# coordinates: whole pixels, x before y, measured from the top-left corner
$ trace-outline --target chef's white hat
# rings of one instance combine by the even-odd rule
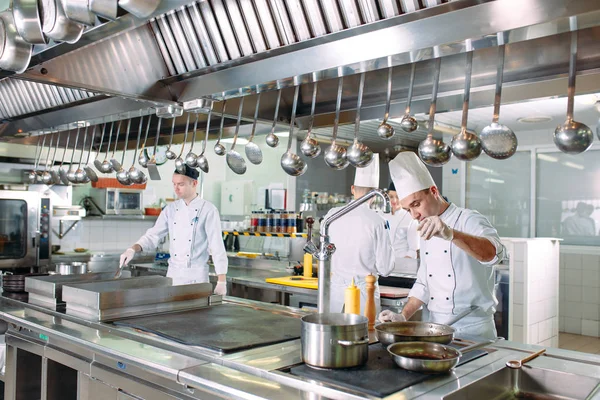
[[[374,153],[372,162],[366,167],[356,168],[354,184],[356,186],[371,188],[379,188],[379,177],[380,173],[379,168],[379,155]]]
[[[431,187],[436,186],[434,181],[426,166],[418,157],[414,152],[407,151],[399,153],[389,164],[390,174],[395,186],[398,198],[401,200],[414,193]]]

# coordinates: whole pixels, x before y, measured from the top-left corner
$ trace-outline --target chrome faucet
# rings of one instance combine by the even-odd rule
[[[304,247],[304,251],[311,254],[319,261],[318,278],[318,313],[330,313],[330,258],[336,249],[334,244],[329,242],[328,232],[330,224],[368,201],[374,197],[379,196],[383,202],[383,211],[390,214],[391,210],[390,201],[386,191],[379,189],[374,189],[362,197],[350,203],[323,220],[320,227],[320,242],[318,248],[312,241],[308,241]]]

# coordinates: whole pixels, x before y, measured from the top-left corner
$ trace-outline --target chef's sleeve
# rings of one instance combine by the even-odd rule
[[[387,276],[395,269],[395,256],[389,232],[389,223],[382,218],[381,223],[376,227],[375,234],[373,239],[374,245],[376,264],[376,269],[379,275]]]
[[[427,283],[427,266],[424,258],[421,258],[416,280],[407,297],[414,297],[418,299],[425,304],[428,304],[430,297],[429,291]]]
[[[406,255],[413,259],[417,259],[417,251],[419,250],[420,238],[417,229],[419,223],[415,220],[411,220],[407,230],[407,236],[408,250]]]
[[[160,240],[165,237],[168,233],[168,225],[167,208],[165,207],[161,212],[156,221],[153,227],[149,228],[146,232],[136,243],[141,247],[143,252],[148,252],[153,250],[157,248]]]
[[[224,244],[223,242],[220,216],[217,209],[214,208],[208,211],[205,223],[205,229],[208,242],[209,253],[211,254],[215,270],[218,275],[223,274],[227,274],[228,268],[228,260]]]
[[[495,265],[502,261],[506,256],[506,249],[500,239],[496,229],[491,224],[485,216],[475,211],[473,211],[467,218],[465,225],[465,233],[478,237],[482,237],[488,239],[496,249],[496,255],[492,260],[485,262],[480,262],[481,264],[488,265]]]

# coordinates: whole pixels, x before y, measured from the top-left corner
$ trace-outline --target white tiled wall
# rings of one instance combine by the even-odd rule
[[[560,286],[559,331],[589,336],[600,337],[600,254],[584,254],[593,252],[566,246],[561,250],[560,267]]]

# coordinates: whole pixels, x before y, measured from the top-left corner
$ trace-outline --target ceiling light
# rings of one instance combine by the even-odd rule
[[[574,169],[583,170],[585,167],[583,165],[570,162],[569,163],[568,161],[563,163],[564,165]]]
[[[248,143],[248,140],[243,138],[238,138],[236,144],[243,145],[244,145]],[[231,138],[221,139],[221,143],[233,143],[233,138]]]
[[[592,105],[596,103],[599,97],[595,94],[588,94],[586,95],[580,95],[575,97],[578,103],[579,103],[583,105]]]
[[[503,180],[492,178],[486,178],[485,181],[487,182],[494,183],[503,184],[506,182]]]
[[[537,154],[537,158],[543,160],[551,162],[556,162],[559,160],[556,157],[544,154]]]
[[[600,112],[600,100],[599,100],[594,104],[594,108],[596,109],[596,111]]]
[[[289,137],[289,131],[285,131],[283,132],[276,132],[275,135],[277,135],[279,137]]]
[[[517,121],[521,123],[526,123],[531,124],[547,122],[552,121],[553,118],[549,116],[529,116],[531,117],[526,117],[518,118]]]
[[[471,167],[472,169],[484,172],[490,173],[494,172],[491,169],[482,167],[475,165],[471,165]]]

